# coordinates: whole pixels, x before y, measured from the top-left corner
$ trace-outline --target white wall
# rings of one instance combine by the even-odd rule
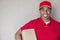
[[[23,25],[29,21],[38,17],[39,17],[38,6],[39,2],[41,2],[41,0],[0,0],[0,40],[15,40],[14,37],[15,32]],[[53,10],[52,14],[54,15],[52,15],[54,19],[55,19],[60,22],[60,6],[59,2],[60,4],[60,0],[49,0],[53,3],[53,7],[54,5],[52,12]]]

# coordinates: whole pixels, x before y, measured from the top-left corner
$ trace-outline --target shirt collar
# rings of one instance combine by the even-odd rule
[[[40,16],[39,20],[42,24],[47,25],[51,24],[52,18],[50,16],[50,22],[47,24],[43,21],[41,17]]]

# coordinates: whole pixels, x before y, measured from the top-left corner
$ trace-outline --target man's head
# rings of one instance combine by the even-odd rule
[[[47,20],[49,20],[52,8],[51,3],[47,1],[44,1],[40,3],[39,8],[40,14],[42,18],[42,19]]]

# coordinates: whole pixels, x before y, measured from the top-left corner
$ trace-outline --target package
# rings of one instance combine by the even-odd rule
[[[22,39],[25,40],[37,40],[36,35],[34,29],[25,29],[27,30],[23,30],[22,33]]]

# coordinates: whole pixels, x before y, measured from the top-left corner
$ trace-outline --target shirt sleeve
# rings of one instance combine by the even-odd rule
[[[31,21],[27,23],[19,29],[19,30],[23,31],[21,30],[29,29],[33,28],[33,23],[35,22]]]

